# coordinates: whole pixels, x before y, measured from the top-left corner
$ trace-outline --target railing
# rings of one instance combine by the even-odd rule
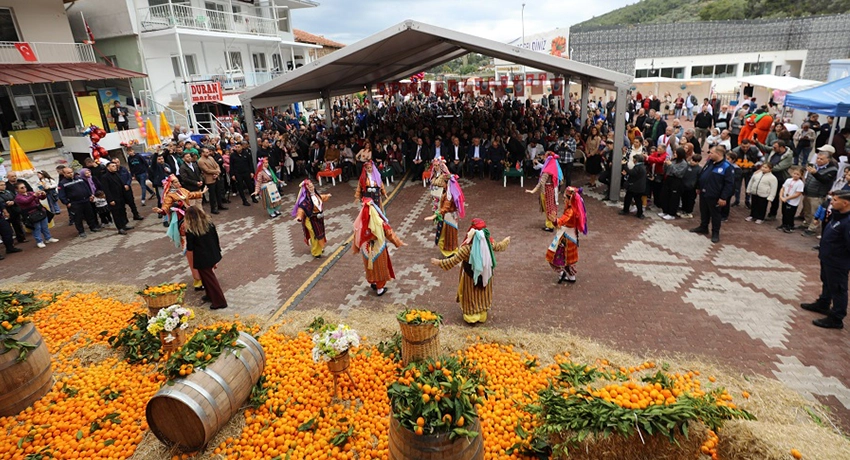
[[[88,44],[76,43],[18,42],[12,42],[0,41],[0,64],[59,63],[77,63],[96,62],[95,56],[92,46]],[[31,53],[35,60],[28,61],[25,56]]]
[[[173,27],[217,32],[263,36],[278,37],[278,27],[274,19],[251,16],[178,4],[165,4],[139,9],[140,27],[142,32],[148,32],[168,29]]]
[[[139,90],[139,98],[142,102],[144,108],[143,112],[150,116],[157,115],[161,112],[165,112],[166,118],[172,127],[176,125],[187,126],[191,124],[187,116],[176,111],[165,105],[158,103],[153,96],[150,91],[144,90]],[[158,126],[158,117],[156,123]]]
[[[283,73],[281,72],[251,72],[233,71],[222,74],[194,74],[190,76],[191,80],[195,82],[207,81],[220,82],[223,90],[231,90],[247,88],[257,86],[268,82]]]

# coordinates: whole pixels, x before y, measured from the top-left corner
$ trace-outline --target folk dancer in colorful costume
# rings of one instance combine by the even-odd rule
[[[443,194],[443,188],[451,174],[447,166],[444,157],[433,159],[430,166],[430,176],[429,180],[430,186],[430,191],[433,201],[432,210],[436,212],[440,206],[441,198]]]
[[[550,151],[547,155],[537,186],[531,190],[525,191],[532,194],[540,192],[540,202],[541,210],[545,215],[545,225],[543,230],[551,232],[554,231],[558,210],[557,196],[559,184],[563,181],[563,175],[558,163],[558,155]]]
[[[192,200],[200,200],[207,190],[206,186],[202,191],[191,192],[182,187],[177,176],[172,174],[163,181],[163,188],[161,208],[152,209],[161,216],[169,216],[169,224],[166,234],[174,243],[177,249],[181,250],[186,255],[194,282],[193,286],[197,292],[204,288],[199,272],[193,268],[192,258],[194,254],[186,251],[184,218],[187,209],[194,204]]]
[[[567,187],[564,194],[565,208],[562,216],[557,220],[554,238],[546,252],[546,259],[555,272],[560,274],[558,285],[565,281],[572,283],[576,283],[576,266],[578,259],[579,233],[587,234],[587,222],[586,209],[581,194],[582,190],[574,187]]]
[[[322,256],[326,243],[325,229],[323,211],[324,202],[330,198],[332,194],[317,194],[313,184],[309,179],[301,182],[299,194],[291,214],[296,220],[302,224],[305,241],[311,248],[311,254],[318,259]]]
[[[434,215],[427,217],[425,221],[436,220],[435,246],[438,246],[444,258],[450,257],[457,252],[458,244],[458,219],[465,217],[465,197],[459,184],[457,175],[442,175],[431,182],[440,188],[441,194],[439,204]]]
[[[279,180],[275,173],[269,166],[267,157],[263,157],[258,163],[256,172],[254,177],[255,189],[251,196],[259,195],[261,203],[265,208],[271,218],[275,218],[281,215],[279,210],[281,206],[282,200],[278,188]]]
[[[443,260],[431,259],[432,264],[447,271],[462,262],[456,301],[461,305],[464,320],[470,324],[486,321],[488,312],[492,304],[493,279],[496,262],[494,253],[506,250],[510,242],[510,236],[497,243],[494,243],[484,221],[480,219],[474,219],[465,239],[455,255]]]
[[[366,276],[371,288],[380,296],[386,292],[386,282],[394,278],[394,273],[388,249],[388,241],[397,247],[406,246],[396,235],[390,226],[388,220],[378,205],[369,196],[362,199],[362,208],[354,223],[354,249],[359,252],[363,259]]]
[[[383,201],[387,196],[380,173],[371,160],[364,163],[361,173],[358,185],[355,191],[355,203],[360,203],[362,199],[369,198],[383,211]]]

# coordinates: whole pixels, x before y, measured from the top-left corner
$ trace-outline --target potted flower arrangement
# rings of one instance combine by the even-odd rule
[[[182,304],[186,287],[186,283],[164,283],[156,286],[150,286],[146,285],[144,289],[137,292],[145,301],[149,309],[150,317],[156,316],[161,309],[168,306],[178,304]]]
[[[327,363],[328,368],[333,377],[334,391],[335,398],[337,394],[337,382],[339,375],[345,373],[351,380],[351,376],[348,370],[350,363],[349,349],[360,346],[360,338],[358,333],[346,325],[324,324],[312,338],[314,345],[312,351],[312,355],[315,362],[323,361]]]
[[[402,334],[402,359],[404,366],[413,361],[417,361],[432,357],[436,357],[439,352],[439,329],[443,319],[441,314],[429,310],[419,309],[407,309],[397,314],[397,318]]]
[[[151,317],[148,322],[147,331],[154,335],[159,335],[162,343],[163,350],[167,352],[173,351],[180,347],[186,340],[186,330],[189,326],[189,321],[195,317],[193,310],[177,305],[172,306],[159,310],[156,316]]]

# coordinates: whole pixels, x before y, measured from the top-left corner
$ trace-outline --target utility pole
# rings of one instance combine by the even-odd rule
[[[525,47],[526,41],[525,43],[524,24],[524,9],[526,5],[525,3],[522,3],[521,17],[522,29],[522,47]],[[522,79],[523,91],[523,96],[527,98],[525,90],[526,90],[525,86],[527,77],[526,72],[526,68],[524,64],[522,67],[523,81]]]

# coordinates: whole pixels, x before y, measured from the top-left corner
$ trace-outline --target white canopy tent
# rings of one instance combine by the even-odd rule
[[[626,112],[626,93],[632,82],[632,76],[570,60],[414,21],[407,20],[321,58],[240,95],[248,126],[254,126],[252,108],[280,106],[311,99],[324,99],[326,108],[331,106],[330,98],[366,90],[370,92],[373,85],[382,82],[396,81],[472,52],[516,63],[582,82],[582,105],[586,108],[590,86],[618,92],[616,113],[621,114]],[[616,119],[615,145],[622,146],[625,128],[623,116]],[[613,178],[620,175],[620,148],[614,148],[615,156]],[[611,189],[612,199],[619,199],[619,181],[614,180]],[[250,136],[252,148],[256,152],[255,136]]]

